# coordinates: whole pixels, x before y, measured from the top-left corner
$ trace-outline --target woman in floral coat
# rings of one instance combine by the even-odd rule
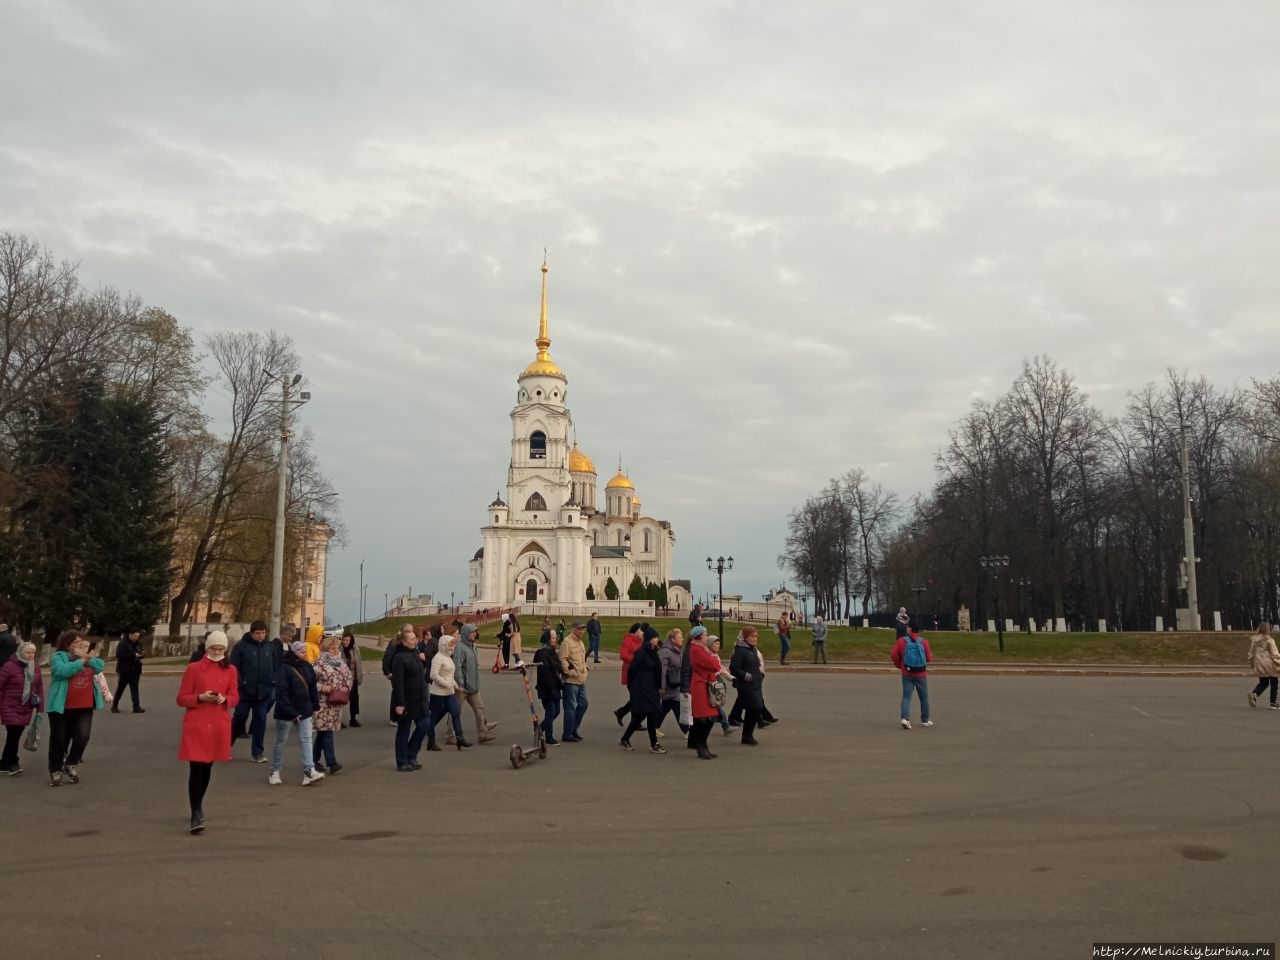
[[[341,725],[343,707],[347,705],[353,684],[352,673],[340,653],[340,637],[329,637],[322,640],[320,657],[314,665],[320,700],[320,709],[314,714],[313,727],[315,733],[313,750],[316,769],[333,774],[341,770],[343,766],[336,761],[335,746],[335,736]]]

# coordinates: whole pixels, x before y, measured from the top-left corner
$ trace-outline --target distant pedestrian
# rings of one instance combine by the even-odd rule
[[[460,629],[460,637],[453,654],[460,699],[471,707],[477,728],[477,738],[480,743],[491,742],[496,738],[492,732],[498,724],[488,720],[479,688],[480,676],[478,656],[474,643],[477,628],[472,624],[463,624]]]
[[[314,718],[313,760],[317,771],[335,774],[343,768],[337,760],[335,745],[336,733],[340,729],[343,707],[349,702],[352,685],[352,675],[340,652],[340,638],[331,636],[322,639],[320,643],[321,653],[314,666],[320,705]]]
[[[341,636],[341,655],[352,676],[352,683],[348,708],[350,720],[348,725],[353,728],[361,727],[358,717],[360,710],[360,701],[359,696],[363,675],[363,670],[359,646],[353,633],[349,629]]]
[[[205,655],[199,660],[191,662],[184,672],[176,699],[178,706],[185,708],[178,758],[189,763],[188,791],[191,815],[190,832],[197,835],[205,829],[203,801],[210,783],[213,763],[231,760],[231,712],[237,706],[239,687],[236,671],[227,660],[228,639],[223,631],[215,630],[205,637]]]
[[[409,624],[404,624],[393,639],[389,643],[382,657],[382,671],[388,682],[393,682],[392,669],[393,659],[401,649],[408,643],[416,648],[418,641],[414,628]],[[393,699],[389,707],[389,721],[391,726],[398,727],[398,717]]]
[[[508,669],[510,660],[510,647],[512,630],[511,617],[510,613],[502,613],[501,618],[501,626],[497,637],[500,647],[500,657],[502,669]]]
[[[550,631],[533,658],[536,671],[536,688],[543,710],[542,730],[547,744],[554,745],[560,743],[553,735],[555,719],[561,714],[564,683],[563,669],[557,648],[558,639],[554,631]]]
[[[521,627],[518,619],[515,614],[511,614],[509,622],[510,626],[510,650],[511,658],[517,668],[523,664],[522,657],[522,638]]]
[[[600,663],[601,625],[597,611],[593,612],[587,623],[588,648],[587,655],[593,658],[594,663]]]
[[[1255,687],[1249,694],[1249,706],[1255,706],[1259,695],[1269,687],[1270,691],[1270,709],[1280,709],[1277,703],[1277,688],[1280,683],[1280,652],[1271,634],[1271,628],[1269,622],[1261,621],[1251,639],[1249,654],[1249,662],[1259,679]]]
[[[621,683],[624,688],[629,688],[629,666],[637,649],[643,641],[643,625],[638,622],[632,624],[628,632],[622,640],[619,653],[621,664]],[[625,726],[624,717],[628,715],[631,709],[629,695],[628,700],[619,708],[613,712],[619,726]]]
[[[314,768],[313,741],[313,721],[320,702],[314,669],[306,660],[306,643],[297,639],[290,646],[278,669],[275,687],[275,737],[272,750],[269,784],[280,785],[285,749],[291,731],[296,730],[299,741],[300,758],[303,769],[302,786],[311,785],[323,779],[325,774]]]
[[[776,631],[780,641],[780,665],[787,665],[791,646],[791,625],[788,613],[784,610],[777,622]]]
[[[745,745],[758,745],[754,733],[760,721],[763,708],[763,655],[758,652],[758,634],[755,627],[747,625],[740,631],[731,657],[730,670],[738,696],[738,702],[735,706],[735,711],[740,707],[742,714],[742,729],[741,742]]]
[[[0,656],[9,653],[0,664],[0,722],[5,726],[6,738],[3,753],[0,757],[0,774],[15,776],[23,773],[18,752],[22,733],[42,707],[44,700],[44,690],[42,674],[36,662],[36,645],[28,642],[19,644],[6,632],[0,639]],[[10,653],[15,643],[16,651]]]
[[[814,622],[812,630],[814,655],[812,660],[815,664],[819,662],[826,664],[825,644],[827,640],[828,628],[822,616],[816,616]]]
[[[930,716],[930,705],[927,678],[927,664],[932,661],[931,649],[927,640],[920,635],[918,625],[913,621],[908,621],[905,635],[899,637],[891,653],[892,662],[900,670],[902,687],[900,724],[903,729],[911,730],[910,713],[913,692],[919,696],[921,726],[926,727],[934,726]]]
[[[388,667],[392,686],[391,711],[396,720],[395,755],[398,772],[411,772],[421,769],[418,754],[429,727],[429,695],[427,675],[417,647],[417,639],[411,626],[399,633],[399,644],[394,650]]]
[[[561,739],[565,742],[578,742],[583,739],[578,732],[588,707],[587,690],[588,670],[582,638],[585,626],[582,621],[574,621],[573,628],[560,644],[559,653],[565,676],[564,699],[564,716]]]
[[[688,618],[690,630],[702,624],[702,616],[704,608],[701,603],[695,603],[689,614]]]
[[[625,750],[632,751],[631,736],[646,723],[651,753],[666,754],[666,750],[658,743],[657,730],[663,705],[661,693],[665,668],[659,649],[660,634],[651,628],[633,654],[628,671],[628,682],[631,720],[618,744]],[[679,657],[677,652],[674,656],[678,683]],[[671,632],[678,635],[678,629]]]
[[[144,653],[141,639],[142,633],[140,628],[130,627],[116,645],[116,671],[118,682],[110,712],[119,713],[124,691],[128,689],[131,695],[133,713],[146,713],[140,704],[139,686],[142,673]]]
[[[275,698],[275,682],[281,659],[275,647],[266,640],[268,630],[265,622],[257,620],[252,622],[249,629],[230,651],[229,664],[235,668],[239,686],[239,701],[235,708],[230,732],[232,746],[237,738],[251,736],[251,760],[256,763],[265,763],[265,738],[267,714]],[[244,732],[246,719],[250,720],[249,733]]]
[[[80,780],[78,769],[91,736],[94,711],[106,704],[96,679],[106,667],[101,659],[92,655],[89,642],[78,631],[70,630],[60,635],[50,662],[51,679],[47,709],[50,726],[48,765],[51,786],[57,787],[64,783],[77,784]]]

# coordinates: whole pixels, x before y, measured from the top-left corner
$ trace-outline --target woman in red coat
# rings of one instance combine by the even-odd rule
[[[696,748],[699,759],[713,759],[716,755],[710,751],[707,745],[709,734],[718,716],[718,711],[708,695],[707,685],[715,680],[721,669],[719,658],[709,650],[704,641],[715,639],[709,635],[703,635],[689,641],[690,664],[693,672],[690,689],[693,722],[687,745]]]
[[[228,641],[224,631],[213,631],[205,640],[205,657],[186,667],[177,697],[177,705],[186,708],[178,759],[190,762],[189,795],[191,810],[191,834],[202,833],[205,824],[202,803],[210,781],[213,763],[231,760],[231,714],[238,701],[238,672],[226,659]]]

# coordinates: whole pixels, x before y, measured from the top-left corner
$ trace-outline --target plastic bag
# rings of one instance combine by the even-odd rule
[[[35,713],[22,741],[22,746],[25,750],[34,752],[38,750],[40,741],[40,727],[44,715],[40,713]]]

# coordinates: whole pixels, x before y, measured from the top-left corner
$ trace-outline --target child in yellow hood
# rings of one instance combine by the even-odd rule
[[[305,657],[308,663],[313,664],[319,659],[321,651],[320,646],[323,630],[323,626],[318,624],[313,624],[307,628],[305,636],[305,642],[306,648]]]

